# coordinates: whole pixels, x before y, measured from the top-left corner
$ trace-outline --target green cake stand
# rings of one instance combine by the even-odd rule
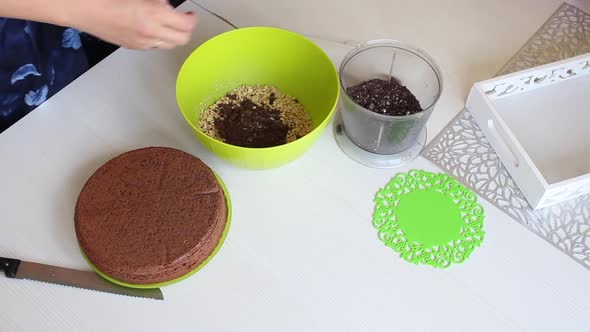
[[[93,264],[89,260],[82,250],[81,251],[85,259],[92,269],[103,278],[111,282],[128,288],[147,289],[160,288],[174,284],[184,280],[195,274],[210,262],[222,247],[226,238],[230,228],[232,213],[232,206],[230,196],[226,186],[219,176],[215,173],[214,173],[224,193],[227,206],[227,222],[219,242],[218,244],[210,256],[198,266],[188,273],[178,278],[165,282],[150,284],[134,284],[125,282],[114,278],[101,271]]]

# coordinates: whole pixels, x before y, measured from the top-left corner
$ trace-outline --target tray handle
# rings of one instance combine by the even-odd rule
[[[520,161],[516,152],[516,150],[513,145],[509,143],[510,141],[505,136],[503,130],[498,130],[494,120],[492,119],[488,119],[487,124],[491,134],[494,138],[499,144],[504,153],[508,154],[511,158],[512,162],[512,166],[518,168],[520,165]]]

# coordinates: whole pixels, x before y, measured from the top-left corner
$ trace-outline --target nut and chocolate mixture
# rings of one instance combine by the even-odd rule
[[[348,88],[347,93],[354,101],[363,107],[373,112],[380,114],[394,116],[404,116],[414,114],[422,111],[419,101],[416,98],[409,90],[394,79],[389,81],[378,79],[372,79]]]
[[[243,85],[231,91],[208,108],[202,111],[199,123],[199,127],[203,132],[212,137],[230,144],[244,147],[261,148],[282,145],[296,140],[308,134],[312,128],[311,118],[297,99],[283,93],[274,87],[266,85]]]

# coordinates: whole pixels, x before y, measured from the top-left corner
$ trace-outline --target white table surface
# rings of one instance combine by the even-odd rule
[[[199,11],[201,23],[190,45],[173,51],[141,52],[119,50],[0,136],[0,255],[81,269],[89,269],[77,248],[73,225],[73,211],[79,189],[98,166],[120,153],[135,148],[154,145],[177,147],[200,157],[220,174],[229,188],[235,210],[231,230],[223,248],[206,268],[184,282],[163,289],[166,301],[151,301],[0,277],[0,331],[167,330],[389,330],[407,329],[452,330],[460,329],[505,330],[590,330],[590,272],[483,200],[487,213],[485,242],[466,263],[444,270],[411,265],[380,243],[371,224],[372,196],[396,171],[367,169],[344,156],[334,141],[330,127],[310,152],[289,165],[269,171],[252,171],[235,168],[205,151],[183,120],[175,103],[175,76],[184,59],[199,43],[229,27],[187,2],[181,8]],[[334,40],[361,40],[387,36],[413,42],[436,57],[445,75],[446,90],[428,126],[431,133],[438,131],[461,109],[471,83],[494,74],[560,4],[554,0],[487,1],[361,1],[290,1],[268,0],[245,3],[221,0],[202,2],[240,25],[274,25],[322,38]],[[315,39],[338,62],[348,46]],[[415,168],[440,171],[421,157],[399,172]]]

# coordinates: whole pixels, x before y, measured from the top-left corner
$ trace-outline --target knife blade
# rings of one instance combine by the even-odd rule
[[[121,286],[113,283],[103,278],[93,271],[84,271],[54,266],[31,262],[23,261],[17,259],[0,257],[0,271],[3,269],[7,278],[34,280],[68,286],[122,295],[154,299],[159,300],[163,300],[163,294],[159,288],[151,289],[138,289]]]

